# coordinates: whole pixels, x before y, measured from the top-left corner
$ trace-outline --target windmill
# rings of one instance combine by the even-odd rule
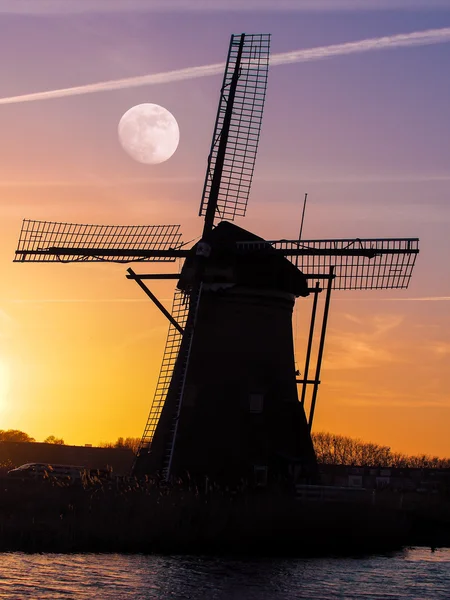
[[[201,240],[186,250],[178,225],[138,226],[99,226],[24,220],[15,261],[63,262],[84,261],[141,262],[185,260],[180,273],[137,274],[129,267],[127,277],[135,281],[169,320],[169,329],[157,386],[134,468],[136,474],[160,474],[167,480],[174,476],[211,479],[217,481],[252,480],[259,486],[276,477],[292,475],[307,480],[314,477],[316,462],[310,434],[317,396],[331,293],[332,289],[407,288],[418,251],[417,238],[381,239],[265,240],[233,223],[236,217],[245,217],[258,144],[268,76],[270,36],[239,34],[231,38],[199,214],[204,220]],[[301,380],[295,368],[292,321],[295,299],[314,296],[304,370]],[[166,309],[144,282],[165,278],[178,280],[171,311]],[[326,294],[314,377],[309,379],[318,297],[323,290]],[[308,385],[312,386],[311,408],[306,419],[305,398]],[[303,387],[299,402],[298,385]]]

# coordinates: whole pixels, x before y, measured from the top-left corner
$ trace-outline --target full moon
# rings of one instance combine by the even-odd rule
[[[147,164],[159,164],[170,158],[176,150],[179,142],[179,128],[175,117],[165,108],[156,104],[146,103],[131,107],[121,118],[118,127],[118,136],[123,149],[136,161]]]

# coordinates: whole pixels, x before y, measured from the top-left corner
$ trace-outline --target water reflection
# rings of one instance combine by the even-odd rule
[[[20,600],[29,598],[35,600],[84,599],[119,600],[131,599],[252,600],[287,600],[296,599],[325,600],[371,600],[390,599],[407,600],[450,599],[450,549],[439,549],[434,552],[424,548],[416,548],[391,556],[337,559],[224,559],[197,557],[88,554],[63,555],[59,554],[28,555],[20,553],[0,554],[0,598]]]

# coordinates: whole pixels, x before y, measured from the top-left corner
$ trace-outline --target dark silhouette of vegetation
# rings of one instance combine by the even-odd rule
[[[35,442],[35,439],[30,436],[25,432],[18,430],[11,429],[7,430],[0,430],[0,442]]]
[[[126,437],[128,438],[119,437],[116,442],[110,443],[100,443],[100,447],[110,448],[127,449],[131,449],[136,455],[140,442],[140,438],[136,437]]]
[[[63,439],[61,438],[57,438],[53,435],[51,435],[44,439],[43,443],[53,444],[58,445],[65,445],[65,443]]]
[[[398,468],[450,468],[450,459],[430,456],[425,454],[413,456],[391,451],[390,447],[364,441],[346,436],[324,432],[312,433],[312,438],[318,461],[321,464]]]
[[[283,555],[306,555],[351,554],[401,548],[410,525],[394,510],[373,506],[370,501],[359,504],[304,504],[280,488],[267,491],[247,489],[233,492],[226,489],[213,489],[206,494],[195,488],[158,486],[152,481],[140,481],[130,478],[104,480],[94,476],[84,478],[83,485],[71,485],[49,479],[39,481],[9,480],[3,483],[0,498],[0,551],[67,552],[118,552]]]
[[[392,451],[390,447],[370,442],[366,442],[360,439],[327,432],[316,432],[311,435],[319,464],[357,466],[396,468],[450,468],[450,458],[443,458],[426,454],[412,455]],[[103,442],[98,445],[103,448],[130,449],[136,455],[140,442],[140,437],[120,437],[114,442]],[[0,430],[0,442],[35,442],[35,439],[23,431],[10,429],[11,430]],[[58,445],[65,445],[64,439],[51,435],[45,439],[43,443]]]
[[[243,483],[234,489],[209,483],[199,488],[189,480],[167,485],[150,478],[116,477],[108,470],[85,469],[81,481],[57,478],[50,470],[42,479],[24,479],[5,476],[10,464],[4,462],[0,467],[0,551],[63,552],[123,552],[211,554],[322,556],[388,551],[407,545],[448,545],[450,541],[450,487],[445,487],[438,493],[413,491],[399,494],[391,490],[362,490],[356,494],[327,501],[327,495],[319,496],[313,501],[307,496],[298,496],[287,482],[274,483],[269,489],[253,488]],[[329,464],[332,459],[352,463],[381,461],[384,465],[389,457],[389,448],[323,433],[314,435],[320,460]],[[118,438],[109,448],[127,448],[131,438]]]

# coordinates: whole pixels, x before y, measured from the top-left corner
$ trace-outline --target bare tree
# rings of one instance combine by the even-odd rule
[[[133,451],[136,455],[140,442],[140,438],[136,437],[128,437],[126,438],[120,437],[114,442],[101,443],[100,446],[106,448],[129,449]]]
[[[57,438],[53,435],[50,435],[45,439],[43,443],[45,443],[57,445],[65,445],[65,443],[63,439],[61,438]]]
[[[390,447],[363,441],[359,439],[326,432],[312,433],[312,438],[318,462],[322,464],[328,464],[356,466],[409,468],[450,468],[450,459],[421,455],[413,456],[392,452]]]
[[[119,438],[116,443],[114,447],[119,447],[131,449],[136,455],[140,442],[140,438],[134,437],[128,437],[126,438]]]

